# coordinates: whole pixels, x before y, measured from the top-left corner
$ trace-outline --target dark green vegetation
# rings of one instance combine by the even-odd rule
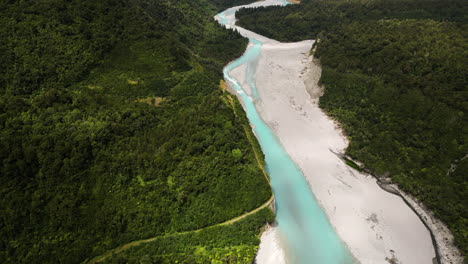
[[[249,4],[256,1],[252,0],[208,0],[212,3],[217,7],[219,12],[223,11],[228,8],[236,6],[244,5]]]
[[[384,19],[427,19],[439,21],[445,21],[466,23],[467,20],[468,6],[464,0],[375,0],[366,1],[354,0],[349,1],[341,0],[302,0],[300,5],[289,5],[285,7],[261,7],[253,9],[243,9],[236,13],[236,16],[239,20],[238,25],[248,28],[261,35],[268,36],[281,41],[297,41],[307,39],[316,39],[319,33],[329,31],[351,22],[359,22],[374,21]]]
[[[195,232],[179,235],[159,238],[155,241],[132,248],[103,262],[104,263],[120,264],[129,263],[159,263],[164,264],[174,263],[199,264],[210,263],[242,263],[251,264],[258,248],[259,238],[256,234],[260,233],[260,228],[265,222],[274,220],[274,216],[270,209],[266,208],[232,225],[221,227],[214,227],[203,230],[199,232]]]
[[[242,111],[233,112],[241,106],[227,103],[226,95],[218,88],[222,66],[244,52],[247,41],[234,32],[222,28],[211,18],[217,8],[202,0],[146,0],[126,1],[122,0],[84,1],[46,0],[42,1],[3,1],[0,5],[0,191],[0,263],[78,263],[130,241],[181,231],[192,230],[226,221],[263,204],[272,194],[258,165],[251,145],[243,128],[247,121]],[[206,257],[220,259],[241,247],[240,257],[251,258],[258,241],[253,238],[264,223],[263,214],[261,220],[244,227],[220,227],[204,236],[210,246],[220,251],[207,251]],[[158,256],[158,261],[170,261],[174,258],[167,252],[174,249],[181,260],[194,249],[183,246],[198,242],[187,239],[153,246],[154,251],[160,246],[168,257]],[[245,231],[246,241],[239,236],[239,229]]]
[[[342,160],[349,166],[361,172],[363,171],[363,168],[362,168],[357,164],[353,161],[346,157],[342,157]]]
[[[466,204],[468,197],[468,158],[466,160],[468,139],[468,27],[467,23],[468,5],[466,1],[415,0],[333,1],[315,1],[309,0],[300,5],[289,6],[284,8],[267,8],[255,10],[244,10],[240,12],[240,24],[254,31],[277,39],[293,41],[311,38],[321,39],[316,45],[315,56],[320,59],[323,70],[321,81],[325,88],[325,93],[319,104],[332,116],[340,121],[352,142],[345,152],[354,159],[362,161],[369,170],[378,175],[388,175],[406,191],[416,196],[450,227],[455,235],[457,244],[464,253],[468,252],[468,210]]]

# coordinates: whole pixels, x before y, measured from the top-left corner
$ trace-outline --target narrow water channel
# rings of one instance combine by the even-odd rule
[[[283,248],[286,254],[287,263],[310,264],[347,264],[356,262],[347,248],[340,239],[331,225],[322,209],[318,204],[302,173],[288,155],[271,129],[261,118],[255,106],[255,100],[261,100],[256,91],[255,82],[256,62],[260,55],[262,45],[266,38],[237,27],[243,36],[249,38],[250,43],[244,55],[226,66],[223,71],[225,79],[238,94],[239,98],[242,102],[248,118],[254,130],[266,159],[266,169],[270,177],[275,200],[277,229],[281,236]],[[235,21],[234,16],[239,7],[233,7],[215,16],[219,23],[231,28],[235,27]],[[246,87],[242,87],[239,81],[230,75],[231,71],[241,66],[245,68],[245,81],[250,87],[250,96],[246,91]],[[282,5],[287,4],[282,0],[268,0],[245,6],[246,7],[265,5]]]

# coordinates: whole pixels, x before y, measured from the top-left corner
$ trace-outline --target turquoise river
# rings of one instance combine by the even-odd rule
[[[302,173],[286,152],[271,129],[262,119],[255,106],[255,100],[261,100],[256,93],[255,82],[255,68],[261,52],[262,41],[250,38],[250,45],[242,56],[225,67],[223,71],[225,79],[233,89],[238,93],[238,97],[242,102],[248,118],[258,139],[266,160],[266,169],[270,177],[273,192],[275,196],[276,220],[278,225],[277,230],[280,235],[282,245],[286,255],[286,263],[311,264],[339,264],[356,263],[354,259],[329,222],[325,214],[315,198]],[[238,81],[230,75],[230,71],[242,65],[246,65],[246,79],[252,90],[253,98],[247,94]],[[224,25],[228,24],[227,13],[231,16],[236,9],[229,9],[217,15],[219,22]],[[279,1],[282,5],[285,1]]]

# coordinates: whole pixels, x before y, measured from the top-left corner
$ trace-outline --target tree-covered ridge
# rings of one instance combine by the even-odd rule
[[[0,212],[0,263],[78,263],[130,241],[209,226],[238,216],[259,206],[269,199],[271,192],[253,152],[256,142],[250,143],[244,127],[248,123],[239,105],[227,103],[226,95],[219,87],[222,66],[242,53],[248,43],[235,32],[223,29],[212,18],[214,7],[204,1],[124,0],[84,1],[47,0],[43,1],[5,1],[0,4],[0,40],[2,53],[0,68]],[[258,240],[248,244],[230,239],[231,231],[225,229],[226,237],[216,237],[224,254],[231,254],[239,247],[245,246],[245,257],[251,257]],[[244,230],[246,236],[256,236],[265,219]],[[184,253],[179,250],[179,259],[184,259]]]
[[[0,33],[2,37],[0,41],[2,49],[1,64],[1,92],[6,91],[12,94],[29,94],[38,89],[56,86],[68,86],[77,80],[84,79],[90,68],[101,62],[102,58],[118,43],[131,40],[159,38],[163,35],[168,35],[186,45],[201,55],[218,59],[232,58],[232,53],[229,48],[225,54],[219,52],[220,47],[214,52],[203,46],[210,43],[213,47],[220,40],[236,38],[235,34],[230,36],[213,34],[214,27],[220,27],[212,21],[209,6],[201,6],[195,1],[183,1],[175,4],[167,0],[150,1],[146,0],[125,1],[121,0],[108,0],[95,2],[87,1],[71,1],[50,0],[30,2],[25,1],[13,2],[2,2],[1,7],[2,12]],[[174,51],[180,58],[187,55]],[[231,47],[238,52],[242,49]]]
[[[208,0],[219,9],[216,9],[220,12],[228,8],[236,6],[245,5],[255,2],[251,0]]]
[[[366,166],[379,175],[390,174],[395,182],[403,189],[416,196],[435,212],[436,216],[448,224],[454,233],[461,249],[466,249],[467,212],[466,201],[468,197],[467,180],[468,171],[464,170],[465,165],[456,168],[455,172],[448,172],[453,165],[467,163],[468,160],[459,161],[467,154],[468,131],[467,104],[468,95],[466,87],[467,68],[468,64],[461,54],[466,54],[468,38],[461,33],[467,30],[467,26],[461,26],[429,20],[386,20],[373,23],[353,23],[327,34],[317,46],[316,56],[321,59],[323,70],[321,81],[326,87],[325,95],[321,98],[320,105],[331,115],[341,121],[351,141],[346,153],[354,158],[364,162]]]
[[[320,106],[341,123],[351,142],[346,152],[352,157],[363,162],[369,169],[379,175],[388,175],[405,190],[416,196],[450,227],[455,236],[457,245],[465,254],[468,250],[468,212],[466,204],[468,197],[467,145],[468,125],[468,69],[467,52],[468,48],[467,1],[414,0],[370,1],[315,1],[309,0],[300,5],[277,8],[273,7],[261,9],[243,10],[239,12],[240,24],[256,32],[285,41],[293,41],[311,38],[318,39],[314,55],[319,58],[323,69],[321,81],[326,90],[320,101]]]
[[[468,6],[464,0],[450,0],[446,1],[436,0],[374,0],[368,1],[354,0],[350,1],[336,0],[331,1],[327,0],[303,0],[300,5],[289,5],[283,8],[274,6],[251,9],[242,9],[237,12],[235,16],[239,19],[238,25],[252,30],[262,35],[270,37],[280,41],[297,41],[305,39],[316,39],[319,33],[340,25],[356,21],[362,22],[383,19],[430,19],[440,21],[462,22],[466,23],[468,19],[466,15],[468,12]]]

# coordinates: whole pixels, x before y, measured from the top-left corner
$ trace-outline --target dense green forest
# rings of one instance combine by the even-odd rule
[[[217,7],[219,12],[223,11],[228,8],[236,6],[245,5],[256,1],[252,0],[208,0],[212,3]]]
[[[340,121],[351,142],[346,152],[349,156],[362,162],[377,175],[390,176],[401,188],[417,197],[445,222],[454,233],[457,245],[466,254],[468,250],[468,209],[466,205],[468,198],[468,81],[468,5],[466,1],[414,0],[329,1],[323,0],[304,0],[301,5],[295,5],[279,8],[275,7],[241,10],[238,14],[239,24],[258,33],[283,41],[294,41],[306,39],[319,39],[313,50],[315,57],[319,58],[323,69],[321,83],[326,90],[319,104],[328,114]]]
[[[238,33],[221,27],[211,17],[230,1],[180,0],[112,0],[92,1],[44,0],[40,1],[1,1],[0,6],[0,144],[0,263],[79,263],[130,241],[210,226],[228,220],[260,206],[271,197],[271,191],[253,151],[259,147],[245,128],[247,122],[240,105],[229,103],[228,94],[219,88],[222,66],[244,52],[247,42]],[[203,234],[207,249],[202,257],[221,260],[230,255],[251,260],[258,244],[259,229],[272,218],[266,211],[250,216],[258,220],[247,225],[219,227]],[[187,237],[182,240],[152,245],[152,250],[166,254],[157,257],[157,262],[172,262],[172,249],[181,261],[199,247],[198,238]],[[137,260],[133,255],[132,262],[146,263],[146,259]]]
[[[261,7],[253,9],[242,9],[237,12],[236,16],[239,20],[237,24],[243,27],[248,28],[261,35],[268,36],[280,41],[297,41],[307,39],[316,39],[319,33],[328,31],[351,22],[359,22],[374,21],[384,19],[427,19],[439,21],[445,21],[465,23],[468,19],[468,6],[464,0],[449,0],[445,1],[437,0],[373,0],[367,1],[353,0],[349,1],[341,0],[302,0],[300,5],[289,5],[283,8],[279,7]]]
[[[137,263],[151,263],[170,264],[174,263],[195,264],[200,264],[211,263],[215,264],[228,263],[240,263],[251,264],[258,249],[259,238],[256,234],[260,233],[262,225],[267,221],[273,221],[274,216],[270,209],[266,208],[255,214],[245,218],[235,224],[224,227],[215,227],[206,229],[199,232],[195,232],[179,235],[159,238],[152,242],[140,245],[108,259],[104,263],[114,264]]]

